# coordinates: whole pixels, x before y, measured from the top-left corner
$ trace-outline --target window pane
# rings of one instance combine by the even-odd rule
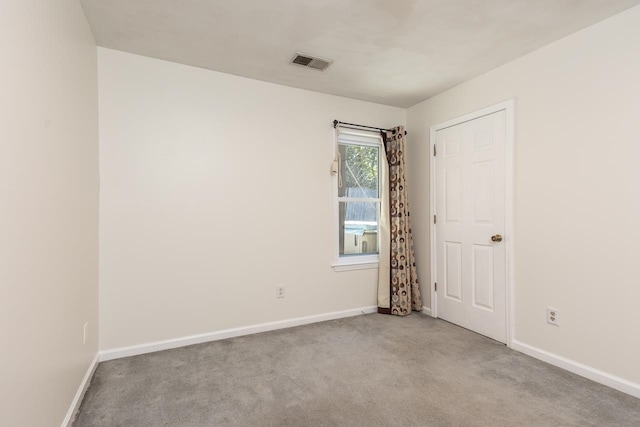
[[[363,254],[378,254],[378,223],[379,203],[375,202],[340,202],[339,205],[339,250],[340,256],[356,255]]]
[[[378,177],[379,147],[343,144],[339,144],[339,149],[341,158],[342,185],[339,189],[339,197],[367,197],[378,198]]]

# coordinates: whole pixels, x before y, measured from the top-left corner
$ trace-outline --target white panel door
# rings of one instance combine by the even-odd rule
[[[435,185],[436,189],[436,258],[437,316],[506,344],[506,255],[504,242],[499,241],[505,230],[505,160],[506,114],[504,110],[440,130],[436,131]]]

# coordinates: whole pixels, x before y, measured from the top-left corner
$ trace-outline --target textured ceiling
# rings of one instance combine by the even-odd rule
[[[257,0],[81,0],[98,45],[114,49],[285,85],[400,107],[408,107],[462,82],[635,5],[640,4],[639,0]],[[334,60],[333,65],[323,72],[288,64],[296,51]]]

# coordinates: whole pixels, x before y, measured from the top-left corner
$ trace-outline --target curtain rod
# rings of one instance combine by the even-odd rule
[[[349,123],[336,120],[334,120],[333,123],[333,127],[335,128],[339,125],[344,125],[344,127],[346,127],[354,129],[369,129],[376,130],[382,132],[393,131],[395,134],[395,130],[390,129],[386,129],[375,127],[368,126]],[[407,135],[407,132],[405,131],[405,135]]]

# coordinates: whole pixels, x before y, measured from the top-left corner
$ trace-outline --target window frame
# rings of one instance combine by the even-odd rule
[[[340,202],[353,201],[373,200],[378,205],[377,220],[377,238],[378,242],[377,246],[379,251],[380,245],[380,212],[382,187],[380,177],[382,157],[384,150],[384,146],[380,133],[348,129],[340,129],[337,133],[336,140],[334,146],[334,158],[337,156],[340,144],[346,144],[375,147],[378,148],[378,198],[351,198],[343,196],[339,196],[338,181],[338,173],[333,173],[334,205],[333,232],[334,238],[334,254],[332,266],[335,271],[343,271],[369,269],[378,268],[379,260],[379,253],[374,254],[356,255],[340,255],[340,231],[339,208]],[[346,199],[357,199],[355,200],[344,200]]]

